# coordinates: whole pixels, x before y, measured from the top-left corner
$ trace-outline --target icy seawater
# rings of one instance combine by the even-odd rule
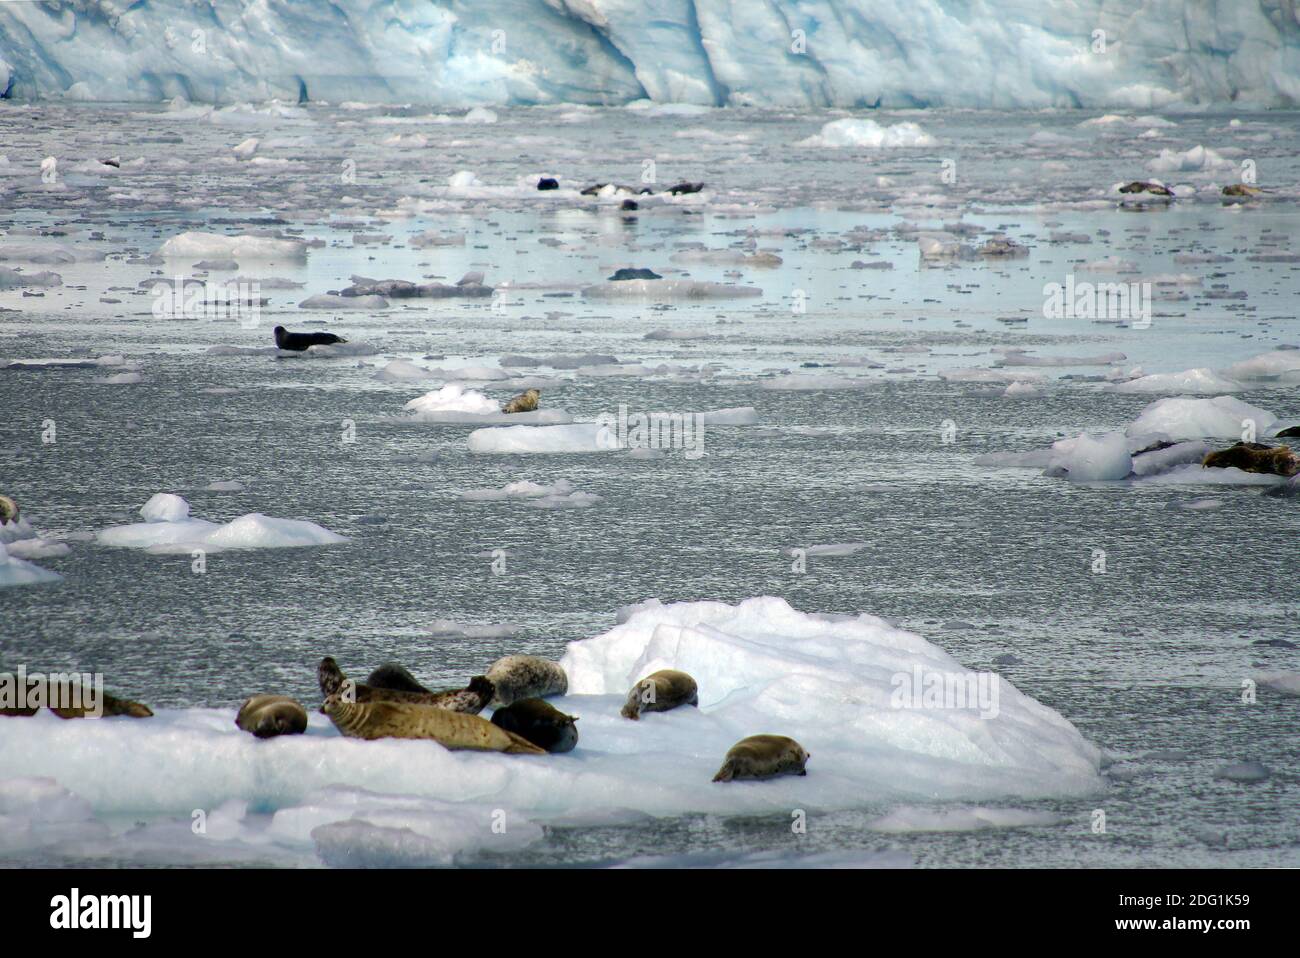
[[[1283,474],[1200,463],[1241,439],[1277,447],[1300,421],[1300,117],[1295,114],[749,110],[650,106],[474,109],[266,103],[217,108],[172,105],[0,105],[0,490],[21,512],[0,527],[0,670],[101,675],[105,692],[149,705],[152,718],[0,718],[0,864],[375,865],[1263,867],[1300,864],[1300,633],[1295,554],[1300,488]],[[576,749],[544,756],[447,751],[432,741],[349,741],[321,713],[316,666],[328,654],[354,679],[396,660],[430,688],[461,688],[505,654],[560,661],[569,689],[551,703],[579,720]],[[794,737],[810,755],[806,776],[713,783],[729,747],[760,732]],[[252,693],[292,695],[308,709],[307,733],[261,741],[235,727],[236,708]],[[620,717],[632,684],[660,668],[686,671],[699,683],[698,706]]]

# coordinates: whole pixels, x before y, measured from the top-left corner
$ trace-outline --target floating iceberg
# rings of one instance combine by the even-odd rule
[[[159,255],[166,257],[193,257],[197,259],[255,259],[300,260],[306,258],[307,248],[302,240],[259,236],[244,234],[232,236],[201,232],[186,232],[167,240],[159,249]]]
[[[1164,435],[1173,440],[1213,438],[1237,441],[1243,437],[1243,431],[1253,425],[1256,435],[1265,436],[1278,421],[1272,413],[1230,396],[1225,395],[1206,399],[1198,399],[1179,396],[1159,400],[1146,407],[1127,431],[1128,436]]]
[[[310,521],[274,518],[257,513],[247,514],[224,524],[189,517],[189,503],[179,496],[159,492],[139,510],[144,522],[106,528],[97,533],[96,541],[103,545],[145,549],[152,552],[183,553],[198,549],[209,551],[232,549],[287,548],[336,544],[348,540]]]
[[[917,124],[909,121],[890,126],[883,126],[870,119],[843,118],[826,123],[818,134],[799,142],[797,146],[832,148],[867,148],[872,149],[934,146],[937,141]]]
[[[468,437],[468,449],[474,453],[517,454],[522,453],[591,453],[613,451],[620,448],[616,432],[603,423],[575,423],[577,424],[532,426],[526,425],[476,429]]]

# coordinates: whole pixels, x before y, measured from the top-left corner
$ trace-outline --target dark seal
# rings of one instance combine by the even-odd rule
[[[578,735],[575,723],[577,719],[558,710],[541,698],[529,698],[517,701],[510,705],[496,710],[491,717],[492,723],[527,740],[551,753],[561,753],[570,751],[577,745]]]
[[[287,331],[282,325],[274,328],[274,335],[277,348],[289,351],[304,351],[315,345],[331,345],[348,341],[334,334],[325,332],[297,333]]]
[[[536,189],[542,191],[559,190],[559,184],[557,178],[543,177],[537,181]]]
[[[645,280],[661,279],[662,276],[647,268],[620,268],[612,275],[607,280],[612,281]]]

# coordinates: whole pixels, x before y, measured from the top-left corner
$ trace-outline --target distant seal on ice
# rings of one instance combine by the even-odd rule
[[[670,187],[665,191],[673,195],[678,195],[698,193],[703,190],[705,184],[702,182],[682,182]]]
[[[623,281],[643,279],[649,280],[664,278],[649,268],[631,268],[625,267],[616,270],[614,274],[608,277],[608,281]]]
[[[1161,184],[1148,181],[1133,181],[1118,188],[1121,193],[1130,194],[1149,193],[1153,195],[1173,198],[1175,195],[1173,191]]]
[[[540,191],[556,190],[559,189],[559,184],[557,179],[549,177],[542,177],[537,181],[536,189]]]
[[[565,695],[568,687],[567,675],[558,663],[539,657],[524,655],[510,655],[497,660],[483,677],[495,688],[495,695],[491,703],[494,708],[508,706],[521,699]]]
[[[729,750],[722,766],[713,779],[714,782],[727,782],[740,779],[766,779],[782,775],[806,775],[806,763],[811,756],[794,740],[784,736],[761,734],[744,738]]]
[[[100,717],[126,716],[136,718],[153,717],[153,712],[147,705],[104,692],[99,697]],[[39,694],[41,702],[49,702],[57,699],[64,702],[72,702],[74,698],[69,687],[73,683],[60,682],[56,691],[47,678],[43,683],[33,682],[33,676],[27,676],[26,692],[29,701]],[[86,693],[93,691],[85,688],[82,693],[82,706],[71,705],[49,709],[61,718],[68,719],[96,717],[86,698]],[[11,717],[28,717],[34,715],[42,706],[26,706],[0,706],[0,716]],[[8,675],[12,682],[15,677]]]
[[[16,500],[9,496],[5,495],[0,495],[0,523],[15,522],[20,518],[20,510]]]
[[[249,697],[241,706],[236,717],[236,727],[259,738],[268,738],[283,735],[301,734],[305,732],[308,722],[307,712],[299,702],[287,696],[268,694],[260,694]]]
[[[641,712],[652,712],[667,711],[683,705],[698,706],[698,689],[696,681],[687,673],[676,670],[660,670],[638,681],[630,691],[620,714],[627,719],[638,720]]]
[[[1248,472],[1291,477],[1300,473],[1300,459],[1286,446],[1271,447],[1265,444],[1238,442],[1227,449],[1208,453],[1202,463],[1203,467],[1229,468],[1234,467]]]
[[[337,695],[359,703],[386,701],[425,705],[445,710],[475,715],[487,705],[495,691],[491,683],[481,676],[472,678],[467,688],[441,691],[415,691],[387,688],[379,688],[349,680],[332,657],[324,657],[318,668],[318,679],[322,694],[326,697]],[[345,692],[345,686],[350,687],[350,693]]]
[[[287,331],[283,326],[276,326],[273,331],[277,348],[290,351],[306,351],[310,346],[319,345],[330,345],[348,342],[344,338],[328,332],[295,333]]]
[[[514,397],[503,406],[502,413],[511,414],[536,411],[540,397],[540,391],[535,388],[530,388],[523,393]]]
[[[1222,188],[1221,193],[1224,197],[1245,198],[1253,197],[1260,195],[1263,191],[1259,188],[1245,184],[1231,184]]]
[[[363,703],[346,702],[338,695],[327,696],[322,709],[343,736],[368,740],[387,738],[435,740],[448,749],[490,751],[523,754],[546,754],[544,749],[478,716],[410,702],[374,701]]]
[[[496,710],[491,717],[492,723],[527,740],[551,753],[561,753],[570,751],[577,745],[578,735],[575,723],[577,719],[558,710],[543,699],[537,698],[526,698]]]

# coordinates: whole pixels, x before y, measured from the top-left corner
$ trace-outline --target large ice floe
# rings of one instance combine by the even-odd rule
[[[234,728],[234,709],[159,710],[154,718],[63,721],[48,715],[0,721],[0,766],[11,779],[0,783],[0,848],[33,847],[85,857],[108,844],[141,844],[141,855],[177,860],[270,858],[340,864],[441,864],[476,848],[510,852],[539,838],[541,824],[616,824],[694,812],[733,815],[872,807],[884,811],[897,802],[961,802],[1085,795],[1100,789],[1099,751],[1055,711],[1000,681],[993,715],[972,708],[902,707],[895,690],[920,675],[971,675],[936,645],[874,616],[804,614],[778,598],[760,597],[739,602],[642,603],[621,611],[618,624],[599,636],[571,643],[561,662],[569,677],[569,694],[551,702],[581,720],[578,748],[563,755],[525,756],[449,751],[430,741],[344,739],[313,709],[307,734],[260,741]],[[807,776],[724,784],[711,781],[728,748],[742,737],[761,732],[791,735],[812,753]],[[660,667],[686,670],[699,681],[699,705],[624,720],[618,712],[632,683]],[[147,822],[115,837],[106,823],[124,817]],[[190,834],[194,809],[206,810],[206,835]],[[507,838],[492,826],[505,815]]]
[[[346,542],[346,538],[309,521],[268,517],[259,513],[242,515],[224,524],[190,517],[190,504],[177,494],[157,493],[139,510],[144,522],[110,527],[97,532],[96,541],[102,545],[144,549],[151,552],[166,553],[185,553],[197,549],[212,551],[237,549],[284,548],[328,545]]]
[[[0,539],[0,587],[33,584],[57,581],[62,578],[59,574],[41,567],[10,552],[4,541]]]
[[[229,102],[266,99],[455,104],[576,102],[606,104],[648,100],[719,106],[834,106],[1030,108],[1111,106],[1148,111],[1179,102],[1290,106],[1297,98],[1295,65],[1300,39],[1292,5],[1276,0],[1190,5],[1183,0],[991,0],[974,6],[940,0],[785,0],[743,4],[720,0],[446,0],[413,5],[395,0],[336,0],[330,4],[274,0],[160,0],[130,5],[89,0],[75,3],[0,3],[0,91],[13,97],[156,101],[180,95]],[[511,23],[509,46],[496,53],[496,30]],[[487,122],[487,111],[476,111],[465,122]]]
[[[409,401],[404,405],[407,420],[429,423],[458,423],[540,425],[568,424],[572,422],[572,416],[562,409],[537,409],[529,412],[509,413],[502,412],[501,404],[491,399],[481,392],[467,387],[462,383],[453,382]]]

